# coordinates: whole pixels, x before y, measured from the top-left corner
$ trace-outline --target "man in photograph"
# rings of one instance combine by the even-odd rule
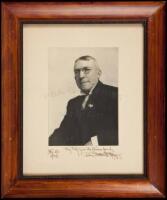
[[[103,84],[100,80],[101,70],[95,58],[91,56],[87,55],[77,58],[79,59],[75,60],[74,67],[75,80],[77,85],[81,92],[81,95],[74,98],[69,101],[67,105],[67,111],[65,116],[61,123],[59,128],[55,129],[51,136],[49,138],[49,146],[53,146],[84,145],[118,145],[118,89],[119,88]]]

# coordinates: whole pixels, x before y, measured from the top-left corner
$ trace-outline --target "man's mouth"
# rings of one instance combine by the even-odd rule
[[[82,81],[81,84],[89,83],[88,82],[88,81]]]

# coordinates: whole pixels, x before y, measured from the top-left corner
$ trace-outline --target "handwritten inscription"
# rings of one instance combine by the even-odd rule
[[[59,150],[55,149],[49,149],[48,152],[49,155],[52,159],[60,157],[59,156],[59,152],[60,154]]]
[[[49,154],[52,159],[61,157],[61,156],[65,155],[69,155],[69,154],[74,156],[81,157],[94,157],[94,158],[98,157],[102,157],[111,158],[115,160],[121,159],[121,154],[116,153],[112,148],[113,147],[76,147],[72,146],[74,147],[64,147],[63,150],[57,149],[49,149]]]

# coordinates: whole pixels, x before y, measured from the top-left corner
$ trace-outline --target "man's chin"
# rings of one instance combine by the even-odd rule
[[[89,93],[90,89],[90,88],[81,87],[81,91],[85,93]]]

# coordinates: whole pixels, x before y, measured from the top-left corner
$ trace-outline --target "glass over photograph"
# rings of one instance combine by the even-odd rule
[[[143,85],[144,81],[143,72],[144,67],[143,62],[144,29],[142,24],[25,24],[23,27],[23,138],[22,142],[23,152],[23,176],[54,176],[97,175],[144,174],[144,122]]]

